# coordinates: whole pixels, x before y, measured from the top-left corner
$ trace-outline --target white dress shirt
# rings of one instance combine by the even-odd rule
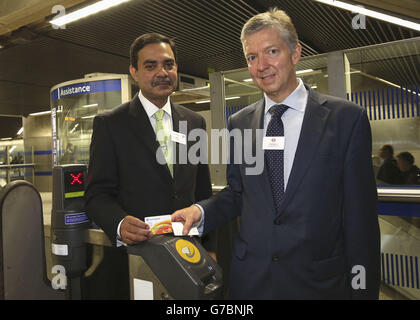
[[[265,137],[267,128],[271,118],[269,111],[270,107],[276,104],[285,104],[289,107],[281,117],[283,123],[285,136],[284,153],[284,187],[286,188],[291,171],[299,139],[309,94],[308,90],[305,87],[302,80],[298,77],[298,87],[285,99],[279,103],[273,101],[264,93],[265,104],[264,117],[264,137]],[[198,230],[201,236],[204,228],[204,210],[199,204],[194,204],[201,209],[202,215],[201,219],[197,226]]]
[[[164,110],[164,116],[162,120],[163,126],[169,135],[173,129],[171,109],[170,98],[169,96],[166,103],[162,108],[158,107],[147,99],[139,90],[138,97],[145,111],[149,118],[151,124],[156,134],[156,122],[155,113],[160,109]],[[121,246],[126,244],[121,241],[120,228],[121,224],[123,220],[121,220],[117,228],[117,247]],[[172,142],[171,139],[168,143],[168,154],[171,160],[173,155],[172,152]]]
[[[286,188],[291,171],[299,139],[308,98],[308,92],[305,87],[302,80],[298,78],[299,83],[297,87],[286,99],[279,103],[273,101],[264,93],[265,102],[264,121],[264,136],[266,135],[266,131],[272,115],[269,113],[269,109],[276,104],[283,104],[289,107],[284,113],[281,118],[283,123],[285,136],[284,155],[284,187]]]

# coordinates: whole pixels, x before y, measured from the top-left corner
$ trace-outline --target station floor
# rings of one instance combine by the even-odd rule
[[[379,298],[379,300],[410,300],[409,298],[403,295],[394,289],[382,283],[381,286]]]
[[[379,300],[409,300],[409,298],[398,292],[398,291],[391,287],[386,285],[387,284],[382,283],[380,291]],[[41,197],[43,204],[43,208],[44,224],[50,224],[51,222],[51,214],[52,204],[51,193],[49,193],[43,192],[42,194],[41,192]],[[51,250],[46,250],[47,254],[51,252]]]

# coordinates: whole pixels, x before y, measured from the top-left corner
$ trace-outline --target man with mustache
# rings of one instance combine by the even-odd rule
[[[206,129],[205,121],[203,117],[188,109],[172,103],[169,96],[177,89],[177,71],[175,43],[167,37],[156,33],[149,33],[138,37],[132,44],[130,50],[130,73],[141,89],[132,100],[95,117],[93,125],[93,132],[91,145],[86,196],[86,212],[95,223],[102,228],[114,245],[140,243],[152,238],[152,232],[144,221],[144,217],[169,214],[174,211],[211,196],[212,192],[208,164],[179,164],[175,162],[177,151],[182,144],[187,144],[187,151],[191,144],[174,139],[172,132],[179,132],[180,122],[184,121],[187,125],[187,133],[196,128]],[[116,270],[113,276],[114,280],[118,274],[126,277],[118,281],[128,283],[128,273],[115,265]],[[207,250],[214,251],[213,239],[206,238],[203,243]],[[122,252],[120,262],[126,265],[126,252]],[[163,164],[157,158],[163,154],[165,160]]]

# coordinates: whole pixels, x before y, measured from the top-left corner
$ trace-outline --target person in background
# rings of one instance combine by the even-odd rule
[[[254,82],[264,93],[264,98],[229,117],[228,129],[243,132],[251,128],[254,137],[263,129],[264,135],[260,142],[235,139],[230,145],[231,160],[227,167],[227,187],[211,198],[173,213],[172,220],[184,222],[184,234],[188,233],[192,225],[196,225],[204,234],[240,216],[240,231],[234,242],[230,278],[230,298],[235,299],[378,299],[380,282],[380,238],[377,207],[377,191],[371,162],[371,131],[368,118],[364,109],[346,100],[317,93],[296,77],[296,66],[301,56],[301,46],[291,19],[284,11],[274,9],[251,18],[243,27],[241,38],[248,69]],[[261,174],[247,174],[248,163],[237,163],[239,145],[252,144],[253,150],[262,145],[265,166]]]
[[[75,163],[76,159],[75,158],[75,147],[71,142],[67,143],[67,144],[65,152],[61,160],[61,163],[64,164],[71,164]]]
[[[415,159],[413,155],[409,152],[401,152],[396,156],[397,160],[397,165],[401,173],[401,183],[403,184],[416,185],[420,185],[420,170],[415,164]]]
[[[393,155],[394,153],[393,147],[389,144],[383,145],[379,151],[379,157],[384,161],[378,171],[377,178],[381,183],[392,184],[397,184],[401,183],[401,178],[400,173],[397,166],[397,163]]]

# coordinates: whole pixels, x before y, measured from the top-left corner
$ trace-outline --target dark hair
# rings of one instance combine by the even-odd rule
[[[381,149],[384,151],[388,151],[392,156],[394,152],[394,151],[393,147],[390,145],[383,145]]]
[[[397,158],[404,160],[410,164],[413,165],[415,160],[413,155],[411,153],[407,152],[402,152],[397,155]]]
[[[130,49],[130,63],[137,71],[138,52],[147,45],[155,43],[160,43],[164,42],[169,44],[174,54],[175,60],[176,62],[176,49],[175,42],[171,39],[163,35],[156,33],[148,33],[140,36],[131,44]]]

